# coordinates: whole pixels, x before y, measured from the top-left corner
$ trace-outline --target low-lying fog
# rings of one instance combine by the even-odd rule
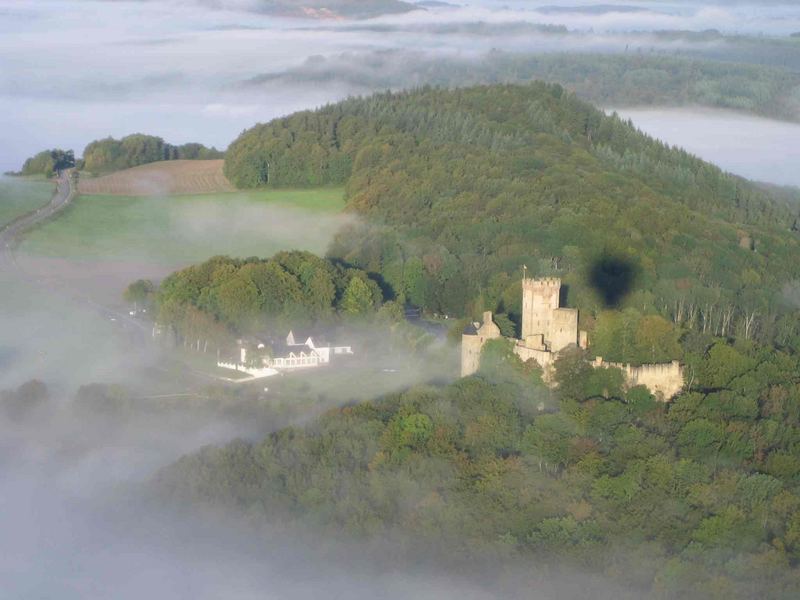
[[[800,186],[800,124],[789,123],[745,115],[730,111],[692,108],[648,109],[620,109],[616,111],[624,118],[631,119],[635,126],[647,133],[670,144],[682,147],[701,158],[716,164],[726,170],[749,179],[781,185]]]
[[[199,520],[189,512],[162,514],[157,507],[142,501],[140,485],[159,467],[207,443],[221,444],[237,436],[262,435],[271,428],[268,423],[246,424],[243,419],[204,416],[189,409],[169,416],[130,418],[126,421],[82,413],[63,401],[51,400],[57,406],[44,408],[30,418],[9,420],[0,414],[0,596],[5,599],[51,598],[70,599],[110,598],[136,600],[194,598],[198,599],[345,598],[487,598],[491,595],[471,585],[431,573],[407,573],[367,562],[356,553],[348,556],[345,547],[317,547],[282,532],[246,531],[241,525],[217,519]]]
[[[240,436],[255,438],[282,424],[197,414],[188,408],[167,419],[102,419],[72,413],[69,400],[78,385],[99,380],[141,384],[152,376],[166,392],[197,388],[197,382],[182,380],[146,341],[149,331],[138,326],[121,327],[115,315],[82,296],[46,286],[7,269],[0,271],[0,390],[34,377],[46,380],[53,393],[53,407],[29,423],[0,418],[0,598],[243,598],[488,598],[486,590],[430,573],[408,573],[341,556],[335,558],[280,534],[255,536],[213,521],[175,520],[139,503],[136,486],[184,453]],[[534,6],[523,0],[492,0],[351,24],[281,20],[253,11],[259,0],[161,0],[157,1],[49,0],[0,0],[0,171],[17,169],[26,157],[46,147],[82,149],[91,139],[139,131],[159,135],[174,143],[196,141],[224,148],[241,130],[259,121],[338,99],[356,90],[335,80],[326,85],[245,86],[243,81],[300,66],[309,56],[398,48],[471,57],[495,48],[526,51],[583,50],[624,51],[628,32],[703,28],[781,35],[800,30],[800,7],[795,3],[720,2],[716,5],[687,2],[602,1],[638,7],[593,13],[560,9],[580,4],[577,0],[543,0]],[[799,184],[797,140],[800,126],[720,113],[622,110],[645,130],[746,176],[775,182]],[[505,36],[502,26],[481,37],[460,31],[444,35],[420,32],[419,25],[522,22],[564,25],[582,36],[529,33]],[[569,597],[597,595],[597,589],[576,580]],[[192,235],[209,228],[202,216],[185,224]],[[398,385],[414,381],[399,373]],[[546,597],[527,588],[526,597]]]
[[[0,0],[0,131],[4,131],[0,154],[0,171],[16,169],[26,157],[45,147],[68,147],[80,152],[88,141],[109,135],[121,136],[136,131],[157,134],[174,143],[198,141],[223,148],[247,126],[300,109],[309,108],[363,91],[333,80],[322,86],[316,84],[249,87],[242,83],[263,74],[275,74],[303,63],[310,56],[385,49],[406,49],[467,57],[481,55],[493,49],[524,52],[583,51],[601,52],[650,51],[672,52],[680,48],[706,48],[719,42],[650,39],[646,33],[670,29],[701,31],[712,27],[722,31],[785,36],[800,29],[800,7],[796,3],[607,1],[594,8],[573,0],[525,1],[485,0],[357,22],[304,21],[275,18],[257,11],[261,0],[77,0]],[[519,29],[521,23],[567,27],[570,33]],[[492,26],[476,33],[474,27],[482,24]]]

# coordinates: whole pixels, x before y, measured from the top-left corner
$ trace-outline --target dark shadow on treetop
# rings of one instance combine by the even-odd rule
[[[608,253],[603,253],[589,266],[588,279],[590,284],[600,296],[605,306],[611,308],[618,307],[626,296],[630,294],[639,275],[638,266],[628,258]]]

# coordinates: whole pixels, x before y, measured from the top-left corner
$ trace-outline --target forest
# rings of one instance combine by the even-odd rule
[[[670,404],[655,401],[645,388],[622,389],[623,374],[615,369],[591,369],[577,351],[557,361],[557,392],[541,385],[539,369],[521,363],[502,340],[486,345],[480,373],[447,386],[420,386],[368,402],[333,410],[307,426],[283,429],[258,442],[238,440],[222,448],[206,448],[161,471],[152,484],[153,498],[185,510],[189,506],[246,515],[250,527],[269,522],[362,540],[390,542],[396,567],[438,564],[466,578],[474,576],[511,597],[513,570],[595,574],[622,586],[619,598],[792,598],[800,582],[800,411],[800,364],[795,356],[748,341],[729,342],[698,333],[687,340],[685,361],[693,375],[687,392]]]
[[[361,89],[379,90],[418,86],[424,84],[449,87],[499,83],[522,83],[539,80],[560,84],[584,99],[604,107],[697,105],[745,111],[764,116],[793,121],[800,121],[800,67],[794,70],[779,66],[727,62],[696,57],[637,52],[618,54],[547,53],[533,54],[495,50],[477,58],[441,57],[411,50],[382,50],[363,53],[349,53],[331,57],[313,57],[301,65],[280,73],[262,75],[247,81],[248,85],[272,85],[276,83],[343,82]]]
[[[160,137],[142,134],[132,134],[118,140],[111,137],[91,142],[85,147],[81,168],[93,174],[100,174],[124,169],[148,163],[166,160],[195,160],[218,159],[223,157],[223,153],[213,148],[209,148],[197,143],[188,143],[181,145],[174,145],[167,143]]]
[[[280,254],[270,260],[217,258],[169,277],[155,295],[164,319],[191,341],[192,314],[201,314],[229,334],[271,325],[271,317],[295,319],[294,306],[325,321],[350,313],[357,319],[388,309],[401,320],[403,302],[455,317],[451,339],[457,340],[464,322],[486,309],[495,311],[504,335],[518,335],[521,266],[536,275],[558,275],[566,284],[566,303],[581,309],[581,327],[590,330],[590,349],[565,351],[555,362],[555,387],[543,385],[540,367],[520,361],[506,339],[486,344],[478,374],[450,383],[446,378],[335,409],[305,425],[281,429],[261,440],[242,440],[190,454],[159,472],[148,488],[155,503],[235,514],[254,527],[271,524],[367,543],[389,542],[398,567],[435,566],[513,594],[515,573],[588,574],[620,589],[617,598],[792,598],[800,582],[800,325],[798,321],[798,207],[792,193],[759,187],[646,136],[614,115],[608,117],[557,85],[540,83],[447,90],[429,88],[347,101],[258,126],[244,133],[226,152],[226,175],[240,187],[346,185],[348,210],[364,217],[335,240],[325,260],[303,253]],[[636,363],[679,359],[686,366],[685,390],[670,402],[661,402],[644,387],[628,387],[620,369],[591,367],[589,359],[599,353],[611,360]],[[372,290],[359,301],[344,301],[355,280]],[[276,300],[282,290],[293,290],[292,301]]]
[[[133,282],[126,291],[126,300],[144,305],[155,303],[158,308],[158,322],[163,327],[169,328],[179,341],[205,350],[223,348],[237,336],[264,331],[286,333],[292,328],[329,325],[343,318],[368,317],[381,307],[383,296],[381,289],[364,271],[347,267],[338,262],[322,259],[308,252],[280,252],[269,259],[237,259],[221,256],[174,273],[165,279],[156,291],[145,281]]]
[[[367,218],[336,237],[328,255],[381,277],[388,298],[421,307],[428,313],[473,318],[486,309],[506,316],[518,327],[521,267],[526,264],[533,275],[560,275],[567,288],[566,304],[582,309],[582,327],[594,331],[594,316],[605,309],[626,310],[634,318],[658,314],[679,327],[720,336],[733,336],[796,348],[800,328],[796,308],[800,297],[794,283],[800,274],[798,203],[793,193],[778,193],[731,175],[679,149],[649,138],[615,115],[608,116],[557,85],[538,83],[527,85],[499,85],[450,90],[429,88],[348,100],[313,112],[303,112],[249,129],[227,149],[225,175],[238,187],[346,184],[348,209]],[[626,273],[624,286],[616,274]]]

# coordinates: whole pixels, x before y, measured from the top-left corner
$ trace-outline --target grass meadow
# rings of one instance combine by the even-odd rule
[[[29,255],[86,260],[140,261],[165,265],[177,265],[201,261],[215,255],[224,254],[237,257],[269,256],[280,250],[301,249],[323,254],[335,233],[349,218],[341,213],[345,203],[343,188],[325,188],[312,189],[260,190],[240,192],[162,197],[105,196],[81,196],[57,218],[30,232],[21,246],[21,251]]]
[[[0,227],[28,212],[48,204],[52,198],[55,187],[53,183],[42,178],[38,179],[15,177],[8,177],[2,176],[0,180]]]

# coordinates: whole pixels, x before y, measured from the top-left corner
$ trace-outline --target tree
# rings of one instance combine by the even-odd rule
[[[678,333],[673,324],[657,314],[641,317],[637,326],[635,336],[636,344],[640,361],[655,363],[679,359],[682,353],[678,339]]]
[[[42,382],[38,380],[32,380],[23,384],[13,391],[5,391],[0,394],[0,409],[10,418],[16,420],[25,418],[44,405],[49,399],[49,392],[46,385]]]
[[[128,286],[123,295],[126,302],[143,306],[148,306],[151,304],[155,290],[154,284],[149,280],[139,279]]]
[[[74,152],[70,150],[52,149],[54,150],[45,150],[26,160],[20,172],[23,175],[43,175],[50,178],[55,172],[62,170],[71,168],[75,166]]]
[[[347,287],[341,300],[340,307],[343,313],[352,316],[358,316],[367,314],[372,312],[374,308],[372,294],[366,283],[360,277],[353,277]]]

